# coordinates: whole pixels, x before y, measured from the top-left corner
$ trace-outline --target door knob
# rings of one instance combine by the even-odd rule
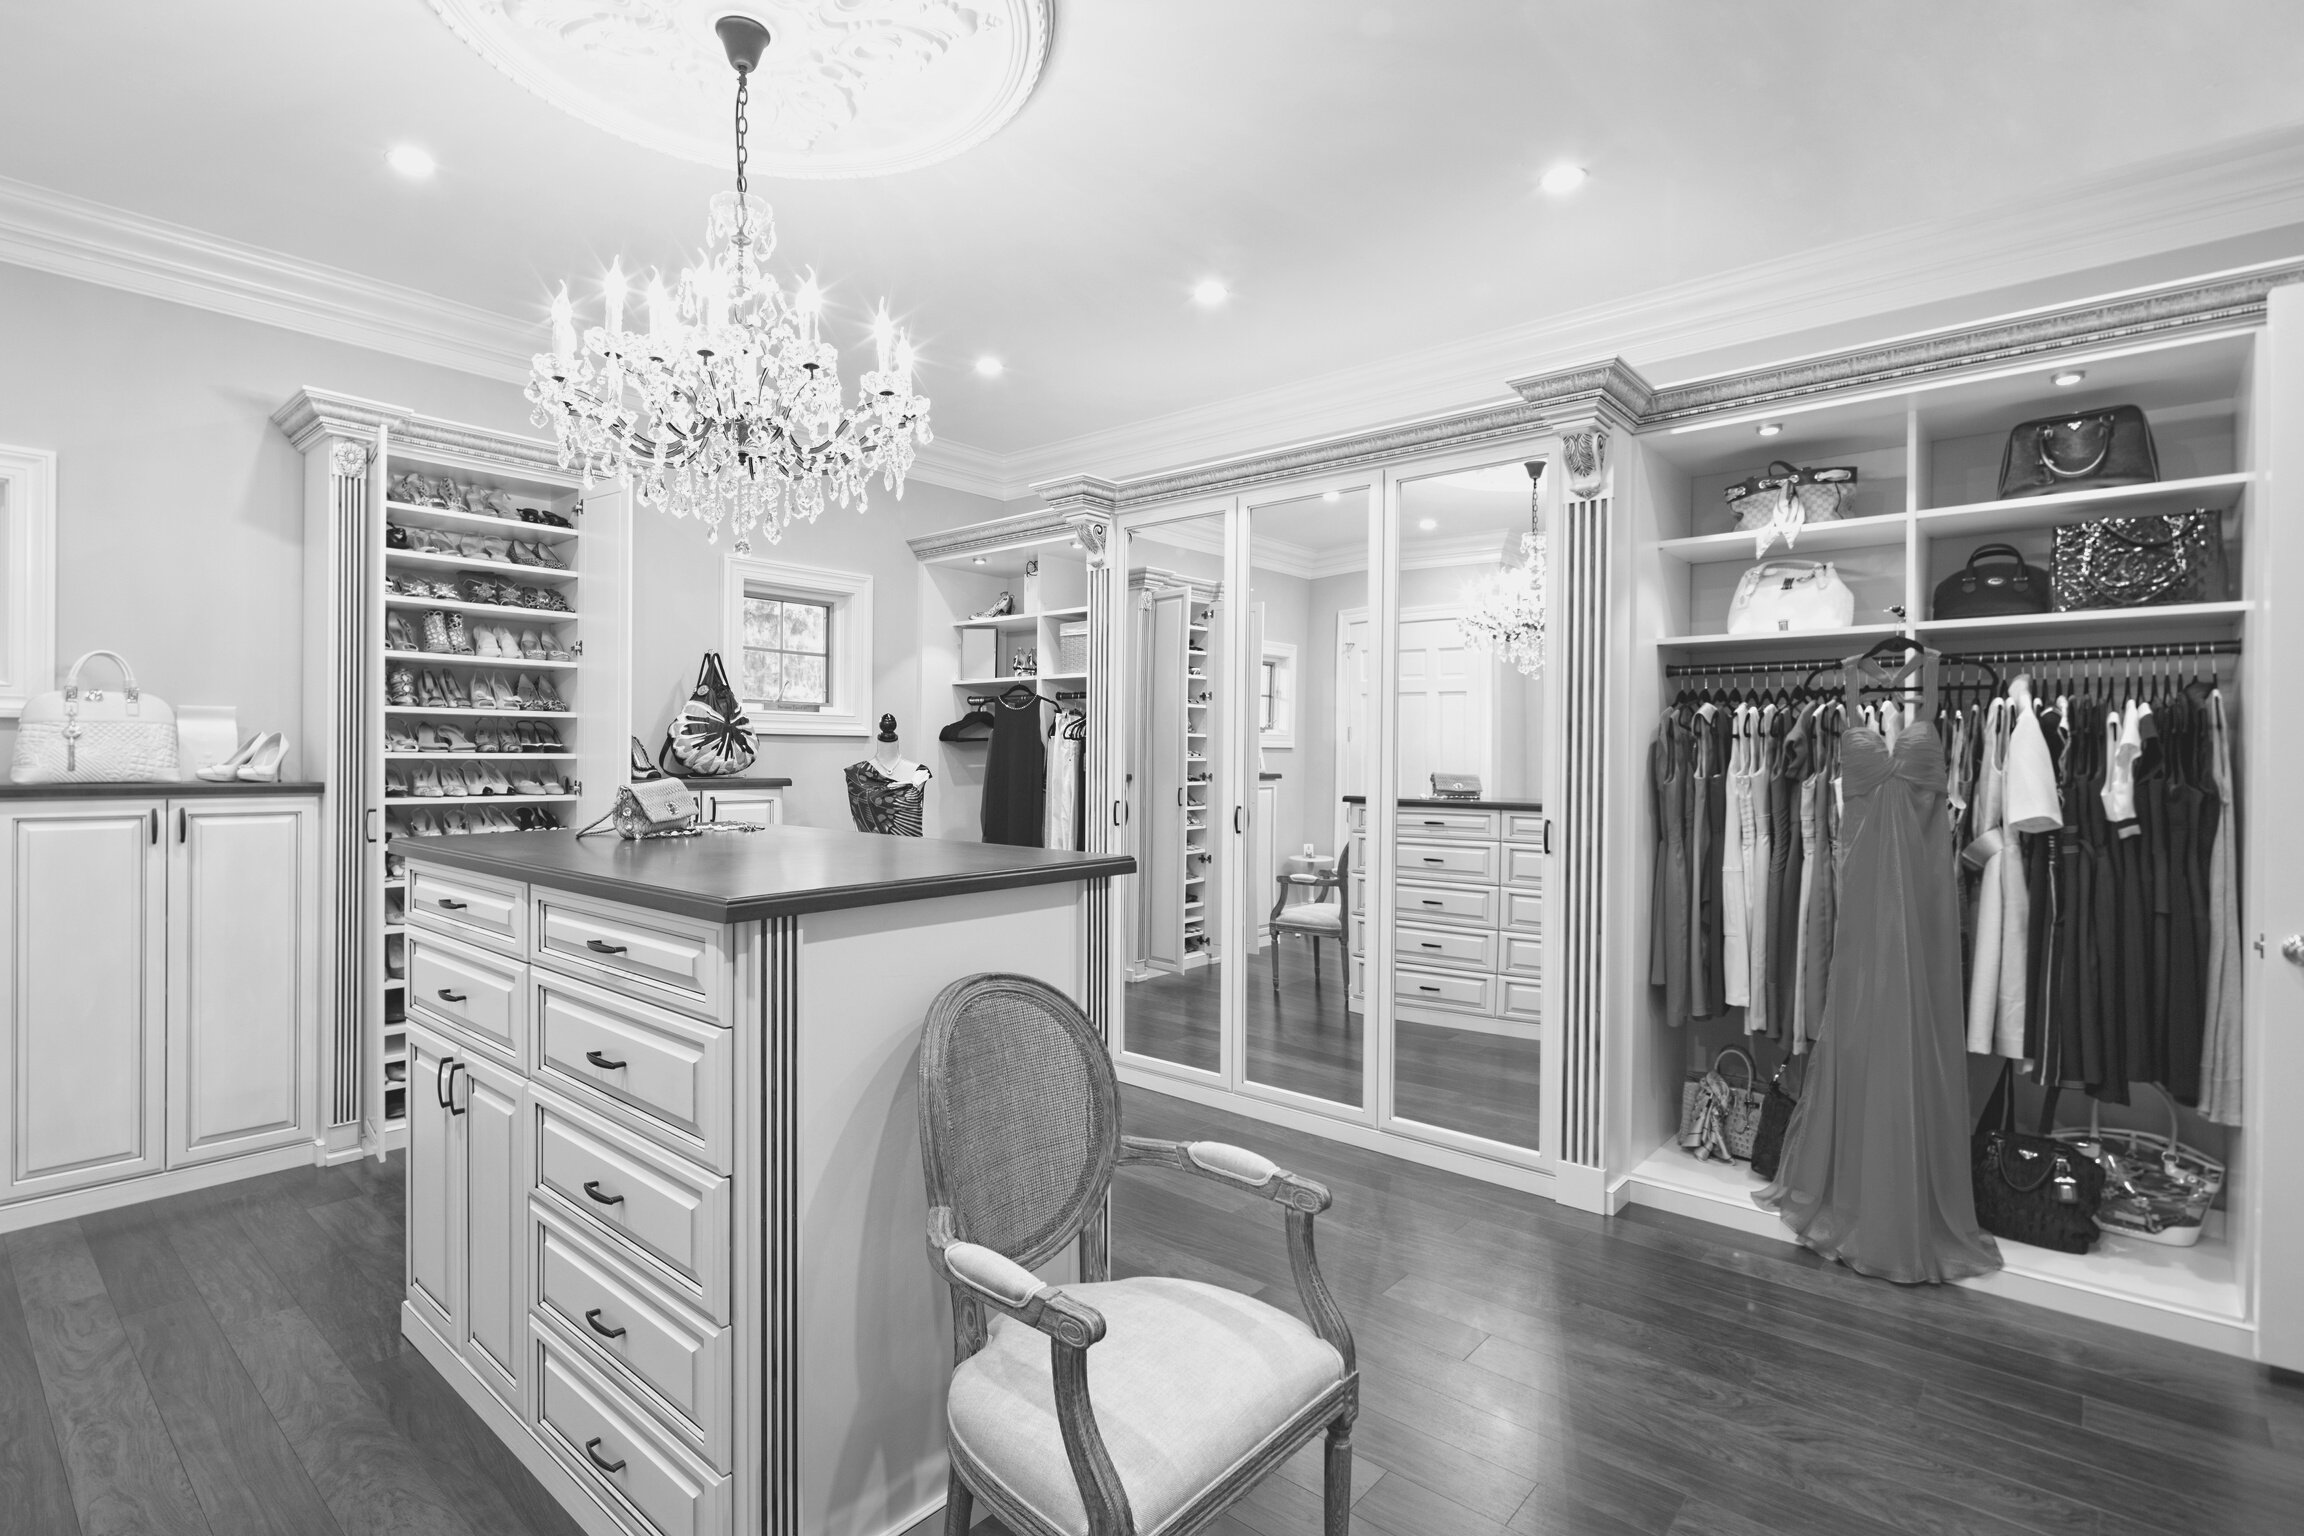
[[[2281,953],[2290,963],[2304,966],[2304,934],[2291,934],[2282,942]]]

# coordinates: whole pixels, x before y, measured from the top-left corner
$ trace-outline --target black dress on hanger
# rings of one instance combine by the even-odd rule
[[[1026,847],[1044,847],[1047,756],[1042,734],[1039,695],[1019,688],[1008,692],[1024,696],[1013,704],[1005,694],[994,704],[994,721],[982,797],[981,824],[983,842]]]

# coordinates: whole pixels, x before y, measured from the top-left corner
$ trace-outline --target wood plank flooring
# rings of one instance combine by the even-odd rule
[[[1335,944],[1323,942],[1317,968],[1308,942],[1289,937],[1251,957],[1246,985],[1246,1075],[1250,1081],[1344,1104],[1363,1103],[1364,1016],[1349,1012]],[[1395,1112],[1402,1117],[1527,1148],[1539,1146],[1540,1050],[1534,1039],[1417,1023],[1398,1026],[1395,1044]],[[1130,984],[1126,996],[1126,1038],[1130,1050],[1213,1072],[1218,1070],[1221,963]]]
[[[1123,1112],[1133,1134],[1228,1139],[1329,1184],[1337,1203],[1318,1228],[1322,1263],[1356,1331],[1365,1385],[1355,1473],[1355,1532],[1376,1536],[2288,1536],[2304,1528],[2304,1391],[2249,1364],[1963,1290],[1904,1289],[1856,1276],[1790,1248],[1641,1210],[1610,1219],[1133,1089]],[[8,1535],[571,1536],[577,1529],[397,1333],[401,1198],[398,1160],[294,1172],[0,1238],[0,1531]],[[1129,1169],[1116,1186],[1116,1269],[1202,1278],[1294,1306],[1279,1218],[1268,1204],[1195,1179]],[[1217,1536],[1317,1536],[1321,1469],[1315,1448],[1216,1526]]]

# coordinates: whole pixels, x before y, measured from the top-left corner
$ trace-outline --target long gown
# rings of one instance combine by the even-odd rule
[[[1852,723],[1841,738],[1846,849],[1821,1039],[1812,1050],[1806,1084],[1788,1128],[1777,1179],[1754,1198],[1780,1214],[1802,1245],[1860,1272],[1902,1283],[1941,1282],[1998,1269],[1998,1247],[1976,1222],[1967,1149],[1964,1008],[1955,874],[1946,830],[1946,762],[1936,730],[1924,718],[1899,732],[1892,746],[1877,728]]]

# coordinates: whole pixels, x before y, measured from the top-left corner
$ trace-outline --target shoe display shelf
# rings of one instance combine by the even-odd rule
[[[334,795],[327,872],[339,918],[331,949],[337,1017],[325,1064],[331,1153],[404,1144],[408,1018],[424,1011],[409,1001],[404,954],[389,966],[411,892],[395,856],[424,833],[471,836],[486,812],[547,816],[564,828],[598,814],[623,778],[628,697],[628,498],[620,489],[584,488],[547,441],[417,415],[398,407],[307,388],[273,417],[306,458],[307,633],[323,638],[306,668],[306,718]],[[387,769],[402,789],[424,765],[488,766],[516,776],[526,761],[556,792],[429,795],[388,792]],[[409,739],[427,721],[470,734],[519,722],[550,725],[559,740],[545,751],[415,751]],[[509,692],[523,674],[558,697],[560,708],[456,707],[439,690]],[[550,594],[568,610],[464,599],[474,580]],[[505,629],[559,655],[484,654],[479,630]],[[430,614],[458,624],[469,650],[446,652],[424,642]],[[394,703],[391,676],[400,670],[433,680],[412,703]],[[412,581],[459,589],[455,596],[401,590]],[[514,545],[548,555],[497,559]]]

